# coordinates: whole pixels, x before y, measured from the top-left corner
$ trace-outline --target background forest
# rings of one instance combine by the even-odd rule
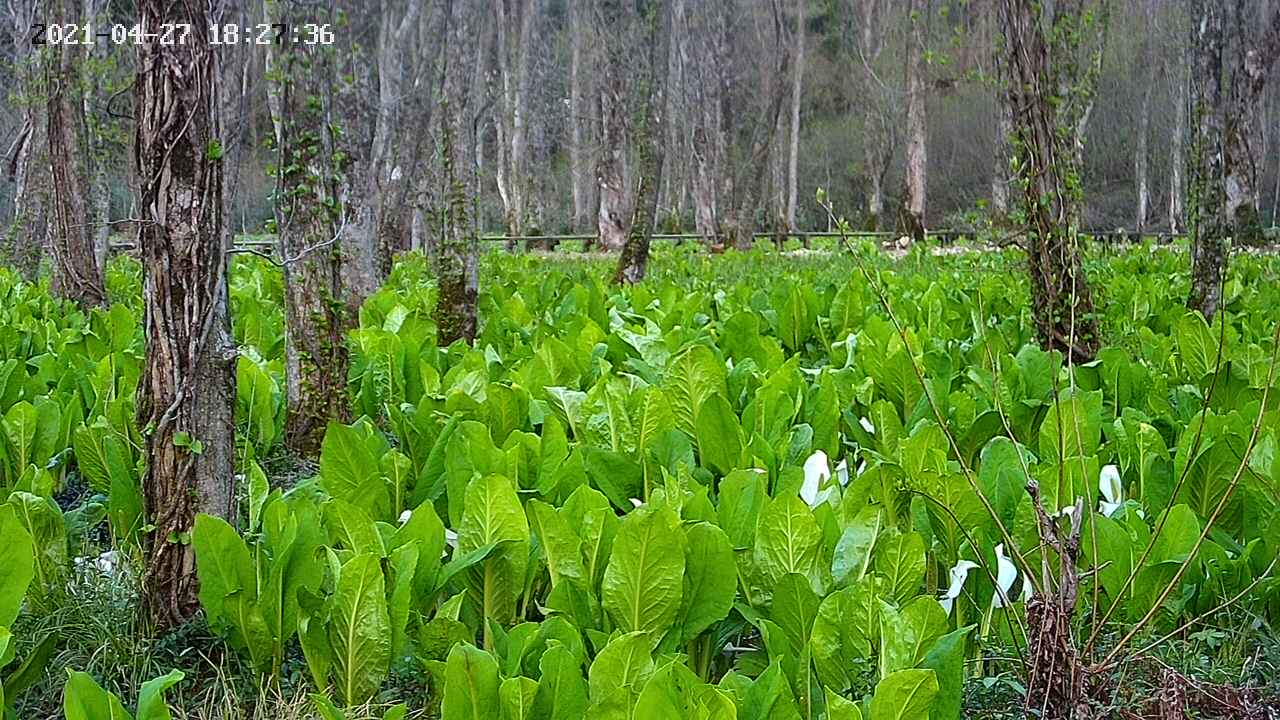
[[[1274,240],[1280,178],[1274,70],[1280,51],[1280,0],[5,0],[0,266],[0,720],[933,720],[1033,718],[1040,720],[1273,720],[1280,712],[1280,261]]]
[[[908,158],[912,147],[924,147],[922,207],[929,228],[975,228],[1006,207],[1008,117],[1000,97],[996,3],[988,0],[678,0],[674,6],[664,100],[666,160],[656,192],[662,230],[708,233],[737,192],[758,195],[751,217],[760,229],[826,230],[827,215],[812,199],[820,185],[859,228],[901,229],[900,209],[908,198]],[[602,63],[616,55],[626,70],[644,65],[642,20],[635,12],[603,28],[586,0],[509,0],[497,4],[471,38],[467,90],[474,126],[475,198],[482,231],[520,235],[595,231],[601,202],[596,166],[602,153],[616,154],[624,177],[639,163],[626,118],[607,119],[605,91],[618,95],[621,113],[637,113],[649,100],[642,77],[625,77],[608,89]],[[1189,136],[1187,5],[1169,0],[1127,0],[1113,4],[1098,36],[1096,92],[1077,130],[1083,147],[1084,226],[1093,230],[1182,230],[1186,174],[1180,163]],[[439,200],[438,123],[431,122],[434,102],[441,92],[441,4],[418,0],[347,3],[332,18],[322,3],[298,22],[334,21],[336,65],[344,99],[333,115],[377,164],[359,184],[362,201],[394,209],[385,220],[404,249],[430,242],[430,211]],[[229,223],[240,233],[260,233],[272,217],[268,53],[260,46],[223,48]],[[102,233],[131,216],[126,118],[131,114],[132,48],[100,42],[90,50],[84,99],[86,146],[93,156],[92,203]],[[41,126],[42,78],[27,65],[39,1],[8,0],[0,80],[0,136],[8,153],[0,191],[0,218],[14,218],[14,202],[41,202],[41,180],[27,128]],[[1273,221],[1278,179],[1274,148],[1280,101],[1273,83],[1261,96],[1255,122],[1258,208],[1266,225]],[[85,0],[85,13],[99,24],[134,22],[132,1]],[[1272,0],[1249,0],[1235,21],[1251,29],[1263,25]],[[242,2],[225,19],[245,26],[265,21],[261,2]],[[917,58],[922,64],[913,90],[910,67]],[[780,48],[792,55],[787,68],[778,68]],[[752,147],[767,133],[766,148]]]

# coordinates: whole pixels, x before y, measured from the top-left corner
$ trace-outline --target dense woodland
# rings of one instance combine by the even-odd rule
[[[0,717],[136,720],[309,718],[843,720],[1275,718],[1280,711],[1280,322],[1275,217],[1280,201],[1279,3],[1239,0],[6,0],[0,83],[0,479]]]
[[[665,230],[714,234],[741,192],[756,197],[750,219],[757,229],[826,230],[826,214],[812,199],[818,186],[860,227],[902,229],[901,209],[916,202],[929,228],[971,228],[1007,206],[1009,120],[1002,97],[998,3],[993,0],[797,0],[673,1],[661,84],[647,74],[651,51],[645,10],[573,0],[522,0],[493,7],[478,2],[460,87],[467,97],[478,228],[488,233],[541,234],[596,231],[601,199],[628,207],[630,188],[615,199],[597,183],[601,161],[616,156],[621,177],[638,173],[640,115],[659,97],[666,159],[656,186],[659,225]],[[269,21],[333,23],[332,77],[318,79],[341,97],[331,114],[351,138],[353,159],[387,168],[357,167],[351,183],[393,197],[395,242],[406,248],[431,242],[440,193],[438,100],[444,88],[443,3],[411,0],[400,2],[305,3],[291,16],[257,2],[227,2],[223,20],[243,27]],[[1114,1],[1091,43],[1094,81],[1088,108],[1076,130],[1082,144],[1085,225],[1093,230],[1185,230],[1186,173],[1180,162],[1190,138],[1189,5],[1171,0]],[[237,232],[260,233],[272,216],[271,54],[257,45],[221,50],[223,120],[229,157],[229,225]],[[134,47],[102,43],[89,50],[81,114],[92,162],[90,203],[99,223],[132,218],[129,142]],[[7,2],[0,85],[9,100],[0,110],[0,135],[9,154],[0,196],[0,217],[13,218],[15,197],[41,194],[25,179],[22,134],[43,117],[42,77],[30,67],[32,23],[50,17],[38,1]],[[1254,192],[1265,224],[1271,226],[1277,201],[1276,133],[1280,93],[1269,87],[1259,94],[1250,129],[1258,178]],[[1264,26],[1271,0],[1228,1],[1226,57],[1240,51],[1235,41]],[[132,25],[137,19],[133,1],[76,2],[67,22]],[[618,62],[616,78],[603,70]],[[920,170],[907,170],[914,155]]]

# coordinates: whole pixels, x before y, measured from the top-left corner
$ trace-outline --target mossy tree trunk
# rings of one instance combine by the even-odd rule
[[[1262,232],[1256,200],[1258,171],[1252,138],[1258,103],[1270,70],[1280,53],[1280,11],[1274,11],[1262,31],[1254,31],[1256,16],[1243,0],[1237,0],[1235,6],[1215,0],[1194,0],[1191,6],[1193,62],[1191,95],[1193,106],[1193,138],[1190,168],[1190,228],[1192,235],[1192,269],[1188,308],[1199,310],[1209,320],[1220,309],[1222,286],[1229,258],[1228,236],[1238,245],[1261,244]],[[1224,30],[1228,16],[1234,19],[1236,56],[1226,68]]]
[[[665,160],[664,143],[666,136],[663,109],[667,106],[666,97],[671,28],[671,11],[667,3],[649,4],[647,11],[651,16],[642,19],[649,30],[647,43],[649,54],[647,71],[638,96],[646,100],[638,104],[642,108],[636,134],[639,157],[639,176],[635,196],[635,210],[614,277],[616,284],[633,284],[643,279],[646,273],[657,208],[657,187],[661,180]]]
[[[1191,159],[1189,163],[1189,227],[1192,238],[1192,272],[1188,308],[1200,310],[1208,320],[1215,315],[1220,303],[1222,276],[1226,266],[1229,225],[1225,214],[1226,196],[1223,174],[1225,159],[1223,144],[1223,9],[1219,0],[1194,0],[1192,8],[1192,34],[1191,41],[1193,66],[1191,71],[1192,127]]]
[[[286,447],[304,457],[317,453],[329,420],[346,420],[350,414],[346,386],[349,363],[346,333],[354,324],[342,271],[346,217],[346,153],[341,149],[342,135],[333,116],[333,49],[323,45],[295,43],[269,48],[267,60],[268,98],[275,135],[277,184],[275,218],[283,266],[285,302]],[[301,23],[307,19],[284,10],[279,0],[267,0],[267,23]]]
[[[438,115],[441,121],[441,154],[444,229],[439,249],[435,256],[435,267],[438,283],[438,297],[434,317],[437,327],[437,345],[444,346],[460,339],[473,341],[477,331],[478,267],[479,243],[471,194],[476,175],[474,152],[476,145],[475,124],[472,120],[477,98],[473,97],[471,78],[479,57],[472,51],[473,38],[479,28],[478,9],[464,0],[451,0],[445,9],[448,14],[445,28],[442,97]]]
[[[1099,338],[1090,289],[1082,267],[1077,223],[1082,195],[1076,133],[1092,106],[1097,50],[1086,49],[1085,40],[1098,23],[1106,23],[1107,0],[1063,0],[1049,10],[1034,0],[1002,0],[1000,10],[1009,61],[1007,86],[1008,100],[1013,112],[1013,147],[1018,161],[1014,180],[1026,222],[1025,231],[1035,327],[1042,348],[1064,352],[1068,359],[1077,362],[1090,360],[1098,349]]]
[[[229,519],[234,517],[234,363],[236,356],[228,315],[227,261],[229,248],[222,230],[222,167],[217,104],[219,71],[215,47],[210,44],[206,28],[219,21],[219,12],[202,3],[139,0],[139,22],[150,29],[166,24],[188,24],[192,29],[184,43],[163,44],[154,36],[139,45],[136,84],[136,159],[140,181],[140,245],[145,277],[146,358],[138,389],[138,421],[146,436],[144,494],[151,529],[145,540],[144,603],[154,627],[163,631],[187,621],[199,610],[198,583],[189,536],[197,511]]]

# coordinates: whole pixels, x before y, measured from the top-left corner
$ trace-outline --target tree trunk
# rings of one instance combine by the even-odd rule
[[[460,339],[473,341],[477,331],[476,307],[478,294],[478,237],[472,212],[473,192],[476,172],[473,154],[475,145],[473,94],[469,91],[477,56],[471,50],[477,28],[476,8],[464,0],[448,0],[446,4],[447,21],[444,43],[442,99],[439,115],[441,120],[441,157],[444,186],[444,229],[435,263],[439,291],[434,317],[437,327],[437,345],[444,347]]]
[[[1189,229],[1192,236],[1192,273],[1188,308],[1199,310],[1207,319],[1212,319],[1220,305],[1222,277],[1226,265],[1228,224],[1225,214],[1226,194],[1223,179],[1224,163],[1222,105],[1223,37],[1224,13],[1217,0],[1192,0],[1192,68],[1191,72],[1192,138],[1190,172],[1190,210]]]
[[[1135,153],[1135,174],[1136,196],[1135,231],[1140,234],[1145,232],[1150,206],[1149,173],[1149,144],[1150,110],[1153,86],[1156,82],[1158,72],[1150,38],[1144,36],[1139,54],[1141,62],[1147,71],[1143,85],[1143,92],[1140,110]],[[1155,7],[1150,0],[1144,3],[1143,17],[1148,28],[1153,24]]]
[[[646,100],[641,105],[637,136],[639,159],[639,175],[634,214],[614,278],[615,284],[633,284],[642,280],[646,272],[657,207],[657,185],[661,177],[665,159],[664,144],[666,138],[664,110],[666,99],[671,29],[671,11],[668,4],[663,3],[650,10],[654,17],[648,18],[649,31],[647,41],[650,56],[646,76],[639,95]]]
[[[80,65],[80,47],[72,44],[50,45],[47,78],[48,98],[47,127],[53,196],[53,229],[50,245],[54,260],[52,289],[55,294],[74,301],[85,309],[105,304],[105,289],[103,275],[94,249],[93,226],[88,200],[87,152],[83,142]],[[78,7],[69,0],[53,0],[52,23],[79,23]]]
[[[1090,291],[1080,261],[1077,224],[1079,202],[1077,132],[1092,103],[1092,80],[1079,57],[1089,22],[1099,22],[1092,13],[1084,13],[1083,2],[1059,2],[1048,18],[1041,17],[1041,6],[1028,0],[1001,0],[1002,22],[1010,59],[1009,102],[1014,111],[1014,134],[1022,209],[1026,219],[1027,248],[1032,292],[1032,311],[1040,343],[1045,349],[1063,352],[1071,363],[1091,360],[1099,342]],[[1064,87],[1075,93],[1075,102],[1060,101]],[[1055,688],[1036,688],[1040,692],[1054,694]]]
[[[911,0],[909,9],[911,26],[908,62],[908,101],[907,122],[909,138],[907,148],[907,175],[906,230],[914,242],[924,241],[927,182],[927,139],[925,59],[926,46],[925,5],[924,0]]]
[[[21,125],[5,159],[5,176],[14,183],[13,219],[0,235],[0,261],[12,266],[27,280],[35,279],[49,234],[48,215],[51,207],[47,133],[47,103],[38,101],[43,90],[37,47],[30,44],[28,32],[34,23],[44,21],[39,0],[27,0],[10,3],[11,30],[15,55],[13,62],[14,89],[31,100],[21,104]]]
[[[1226,113],[1224,148],[1225,164],[1226,219],[1230,223],[1235,244],[1243,246],[1259,246],[1264,242],[1258,206],[1258,168],[1255,135],[1260,103],[1268,75],[1280,52],[1280,12],[1273,12],[1262,30],[1253,30],[1257,21],[1256,9],[1247,9],[1245,0],[1236,0],[1236,33],[1240,38],[1238,56],[1232,75],[1230,104]]]
[[[1171,140],[1171,161],[1169,217],[1170,233],[1179,233],[1184,226],[1185,208],[1184,204],[1186,145],[1185,141],[1186,135],[1189,79],[1182,68],[1186,66],[1187,62],[1179,62],[1179,70],[1173,75],[1176,79],[1174,94],[1176,104],[1174,128]]]
[[[886,32],[884,26],[886,11],[882,0],[860,0],[856,7],[859,14],[858,25],[861,29],[859,45],[853,52],[859,91],[870,107],[864,113],[850,107],[849,112],[861,116],[863,131],[863,152],[867,184],[865,229],[873,232],[882,229],[884,215],[886,178],[894,156],[897,137],[896,129],[900,121],[895,111],[896,104],[890,90],[884,87],[876,72],[876,66],[885,46]]]
[[[285,367],[286,389],[285,445],[303,457],[318,453],[328,421],[348,419],[347,372],[350,366],[345,333],[355,324],[346,299],[342,270],[346,169],[338,160],[342,136],[332,133],[332,49],[321,45],[295,43],[267,48],[268,99],[275,136],[277,179],[275,219],[283,265],[285,300]],[[266,23],[301,23],[304,18],[280,12],[278,0],[266,0]]]
[[[1194,133],[1191,168],[1192,250],[1191,289],[1187,305],[1211,320],[1219,308],[1228,258],[1227,237],[1232,234],[1239,245],[1260,242],[1261,228],[1254,199],[1257,169],[1252,155],[1249,136],[1257,106],[1268,73],[1280,52],[1280,11],[1273,14],[1259,38],[1249,37],[1243,0],[1235,5],[1240,50],[1230,76],[1230,104],[1224,104],[1224,30],[1226,9],[1212,0],[1194,0],[1192,4],[1192,42],[1193,52],[1192,89]]]
[[[507,233],[512,236],[524,236],[529,213],[528,204],[529,181],[526,176],[528,108],[532,41],[534,21],[540,9],[538,0],[496,0],[498,60],[501,81],[497,178],[499,193],[504,205]]]
[[[805,67],[806,15],[807,0],[797,0],[794,7],[796,27],[795,32],[796,57],[793,69],[790,120],[790,141],[788,159],[786,225],[790,232],[797,232],[798,182],[798,168],[801,127],[801,109],[803,98],[803,76]]]
[[[998,88],[993,99],[994,125],[995,130],[991,190],[992,200],[991,213],[993,225],[1002,226],[1006,224],[1009,212],[1010,162],[1011,149],[1010,142],[1013,131],[1012,110],[1008,102],[1008,95],[1004,86],[1008,83],[1008,68],[1003,49],[993,42],[993,63]],[[994,4],[991,9],[990,20],[993,27],[998,24]]]
[[[138,0],[140,24],[151,29],[166,23],[192,26],[186,44],[161,44],[158,37],[148,37],[140,46],[135,88],[137,128],[135,150],[141,185],[141,222],[139,236],[145,276],[146,358],[138,389],[138,420],[146,435],[146,470],[142,483],[152,531],[146,536],[145,606],[155,627],[169,629],[191,618],[199,609],[194,557],[188,538],[196,511],[234,519],[234,349],[227,309],[227,252],[222,226],[222,169],[219,144],[217,51],[207,37],[207,28],[222,18],[191,3],[178,4],[157,0]]]
[[[358,138],[367,138],[366,144],[355,153],[351,174],[356,191],[351,199],[351,219],[344,231],[343,273],[349,290],[347,299],[351,312],[357,313],[365,298],[377,291],[390,271],[394,254],[403,244],[401,207],[409,174],[399,161],[404,147],[411,144],[412,123],[404,116],[406,74],[419,37],[416,31],[424,0],[404,0],[404,4],[385,2],[378,13],[377,35],[372,59],[357,49],[349,53],[351,66],[344,71],[357,79],[338,99],[344,130]]]
[[[591,71],[596,57],[591,48],[592,0],[569,0],[571,42],[569,142],[570,165],[574,204],[572,225],[575,232],[583,232],[589,228],[596,229],[600,198],[595,172],[596,165],[593,148],[598,126],[597,110],[598,94],[594,81],[596,74]]]
[[[685,16],[683,0],[674,0],[676,6],[673,10],[680,24],[680,32],[676,35],[682,64],[687,70],[688,105],[691,114],[692,194],[695,230],[708,247],[721,243],[721,207],[717,192],[725,151],[723,101],[722,96],[725,52],[722,14],[709,4],[697,5],[693,16]],[[694,42],[694,38],[702,38],[701,42]]]
[[[598,241],[602,249],[608,251],[621,249],[627,238],[631,213],[626,185],[624,164],[627,143],[626,112],[626,89],[623,76],[626,48],[618,41],[605,43],[600,94],[601,120],[601,146],[597,167],[600,201],[598,224]],[[595,0],[594,11],[596,38],[603,38],[610,27],[610,19],[621,15],[621,0]]]

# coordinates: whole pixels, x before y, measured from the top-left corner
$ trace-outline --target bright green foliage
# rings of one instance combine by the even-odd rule
[[[645,283],[617,289],[592,262],[505,256],[487,258],[481,303],[482,328],[474,345],[435,346],[434,286],[420,257],[402,258],[385,287],[368,300],[350,337],[353,423],[329,425],[314,476],[281,493],[263,471],[282,433],[282,331],[279,272],[263,263],[235,262],[231,285],[239,357],[237,415],[246,505],[234,523],[201,516],[191,534],[209,627],[267,680],[283,672],[297,637],[321,717],[332,720],[380,694],[391,672],[427,673],[444,718],[952,719],[960,716],[966,662],[1023,611],[1024,567],[1001,609],[992,577],[1015,550],[1038,570],[1042,553],[1026,484],[1036,479],[1050,514],[1083,499],[1082,598],[1097,596],[1120,629],[1148,613],[1177,577],[1153,618],[1165,631],[1249,588],[1237,606],[1273,623],[1280,611],[1280,585],[1258,578],[1280,551],[1274,487],[1280,486],[1280,414],[1266,409],[1246,471],[1238,474],[1266,386],[1278,292],[1273,258],[1241,256],[1226,286],[1224,308],[1213,326],[1180,310],[1179,257],[1144,251],[1089,261],[1089,273],[1108,292],[1100,320],[1111,343],[1090,363],[1073,367],[1033,346],[1019,256],[997,252],[941,258],[922,255],[892,266],[867,258],[904,331],[900,334],[862,275],[839,255],[704,257],[663,250]],[[142,338],[126,267],[113,268],[118,304],[83,316],[0,271],[0,605],[0,628],[53,598],[103,516],[121,548],[133,547],[145,526],[138,484],[142,434],[131,424]],[[52,498],[69,482],[82,480],[95,495],[64,512]],[[1122,497],[1103,496],[1098,479],[1114,465]],[[970,567],[956,595],[943,598],[951,569]],[[107,702],[74,676],[67,694]],[[0,631],[0,660],[16,642]]]
[[[139,695],[136,715],[128,712],[115,694],[103,689],[91,676],[83,672],[69,671],[69,678],[64,690],[64,717],[68,720],[171,720],[171,715],[164,699],[165,691],[183,680],[185,674],[178,670],[172,670],[168,674],[148,681],[142,685]]]

